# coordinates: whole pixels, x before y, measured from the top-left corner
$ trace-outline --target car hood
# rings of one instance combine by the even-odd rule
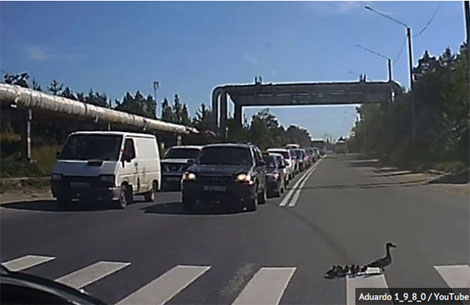
[[[65,176],[97,176],[105,174],[115,174],[117,162],[119,161],[82,160],[57,160],[53,169],[53,173],[61,174]]]
[[[251,166],[245,165],[207,165],[195,164],[188,168],[188,170],[197,174],[210,175],[222,176],[223,175],[236,175],[240,173],[247,173],[251,170]]]

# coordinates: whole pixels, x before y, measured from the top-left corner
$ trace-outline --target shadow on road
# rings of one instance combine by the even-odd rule
[[[227,206],[212,204],[208,204],[198,203],[192,211],[185,210],[180,202],[172,202],[170,203],[160,204],[156,204],[151,206],[145,207],[141,209],[145,213],[149,213],[167,215],[192,215],[196,216],[207,215],[229,215],[243,213],[243,208],[234,206]]]
[[[69,205],[65,206],[60,205],[54,200],[34,200],[30,201],[14,202],[9,203],[5,203],[1,205],[2,208],[24,210],[36,211],[59,212],[73,211],[78,212],[103,211],[106,210],[113,210],[118,208],[111,202],[88,202],[72,201]],[[139,200],[135,200],[134,203],[139,203]]]
[[[379,160],[377,159],[368,159],[366,160],[348,160],[351,167],[375,167],[379,164]]]
[[[469,171],[467,170],[458,174],[452,175],[446,175],[442,177],[437,178],[430,182],[432,184],[466,184],[470,182],[470,178]]]

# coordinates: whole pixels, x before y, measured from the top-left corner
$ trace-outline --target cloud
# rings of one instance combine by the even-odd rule
[[[250,54],[246,52],[244,54],[243,52],[243,57],[254,65],[257,65],[258,63],[258,59],[253,56]]]
[[[53,56],[50,49],[46,47],[40,46],[29,46],[25,48],[25,50],[26,54],[30,60],[39,62],[44,61],[46,61],[52,58]]]

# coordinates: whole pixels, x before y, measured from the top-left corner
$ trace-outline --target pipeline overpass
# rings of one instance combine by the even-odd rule
[[[298,83],[262,84],[259,81],[254,84],[240,85],[229,85],[219,86],[214,89],[212,93],[212,107],[215,118],[215,126],[219,133],[226,131],[227,121],[228,98],[234,103],[234,118],[238,125],[242,126],[242,113],[243,107],[252,106],[259,106],[263,107],[274,106],[324,105],[351,104],[378,103],[385,103],[393,101],[394,96],[403,90],[399,84],[393,81],[381,82],[370,82],[362,79],[357,82],[332,82]]]
[[[33,118],[33,111],[38,114],[44,114],[48,117],[53,116],[68,119],[72,121],[83,121],[98,124],[105,123],[109,129],[131,128],[135,130],[151,133],[156,132],[167,132],[178,136],[193,133],[199,133],[196,129],[191,127],[162,121],[94,105],[58,96],[48,94],[38,91],[14,85],[0,83],[0,106],[4,109],[9,109],[14,108],[25,113],[22,137],[24,158],[30,160],[31,156],[31,122]]]

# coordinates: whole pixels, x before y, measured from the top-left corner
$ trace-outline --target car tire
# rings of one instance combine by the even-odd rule
[[[250,199],[246,205],[246,209],[251,212],[256,211],[258,206],[258,196],[254,196],[254,197]]]
[[[130,187],[126,185],[121,185],[121,187],[118,201],[117,202],[117,207],[121,209],[125,209],[127,206],[128,205],[132,203],[133,196],[132,191]]]
[[[266,203],[267,199],[267,191],[266,186],[265,186],[262,191],[260,195],[259,193],[258,202],[260,204],[262,204]]]
[[[154,181],[152,184],[152,190],[144,194],[144,198],[146,202],[154,202],[156,201],[157,193],[158,189],[157,182]]]
[[[189,211],[193,210],[195,205],[196,201],[192,199],[189,199],[183,195],[182,202],[183,208],[188,211]]]

